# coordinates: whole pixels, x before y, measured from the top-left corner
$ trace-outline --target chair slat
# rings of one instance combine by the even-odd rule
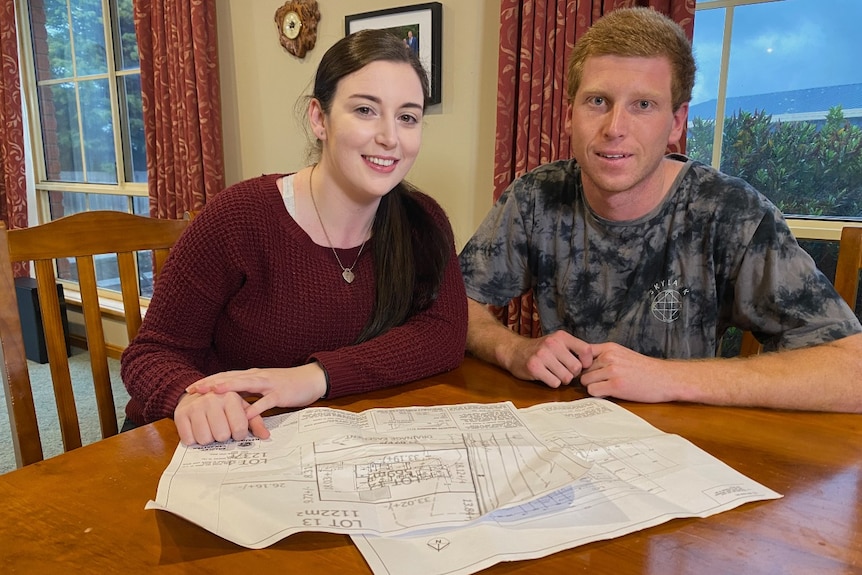
[[[120,279],[124,311],[128,336],[130,341],[138,331],[142,320],[140,310],[140,292],[138,286],[138,279],[135,264],[135,253],[131,252],[123,252],[117,254],[119,274]]]
[[[746,357],[759,354],[761,350],[761,344],[755,337],[752,332],[746,330],[742,332],[739,355],[741,357]]]
[[[837,291],[853,310],[857,300],[859,281],[859,274],[862,269],[862,228],[843,227],[834,283]]]
[[[154,249],[153,252],[153,258],[154,274],[153,281],[155,281],[160,273],[169,254],[169,250],[163,249]]]
[[[85,326],[93,380],[93,384],[102,437],[109,437],[118,433],[118,426],[116,418],[116,411],[108,366],[106,341],[101,314],[94,260],[92,256],[78,256],[76,260]]]
[[[36,260],[35,270],[43,328],[54,392],[59,418],[60,427],[63,444],[66,451],[80,447],[82,443],[68,360],[64,329],[62,323],[58,296],[52,260]]]
[[[22,334],[22,330],[12,269],[5,224],[0,221],[0,359],[2,363],[1,373],[12,432],[13,448],[17,463],[39,461],[43,459],[43,452],[27,365],[23,336],[19,337],[15,334]]]

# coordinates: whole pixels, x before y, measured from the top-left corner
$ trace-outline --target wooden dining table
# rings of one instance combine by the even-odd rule
[[[609,540],[586,544],[534,560],[500,563],[481,572],[491,574],[513,573],[670,574],[862,574],[862,415],[813,413],[747,408],[730,408],[688,404],[644,404],[617,402],[661,430],[681,436],[756,481],[782,494],[784,498],[747,504],[707,518],[674,519],[663,524]],[[143,509],[147,501],[155,498],[159,480],[179,442],[173,421],[162,420],[0,476],[0,573],[24,573],[372,573],[348,535],[309,532],[292,535],[265,549],[253,550],[237,546],[169,512]],[[498,368],[469,357],[456,370],[405,385],[319,404],[357,412],[374,407],[424,406],[510,400],[518,407],[587,397],[583,389],[574,385],[555,389],[514,378]]]

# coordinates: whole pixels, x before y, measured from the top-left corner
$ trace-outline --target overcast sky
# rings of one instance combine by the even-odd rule
[[[740,96],[823,86],[862,83],[862,0],[782,0],[740,7],[734,9],[728,96]],[[695,18],[694,47],[698,70],[692,104],[716,98],[725,9],[697,10]],[[707,1],[699,1],[697,7],[707,6]]]

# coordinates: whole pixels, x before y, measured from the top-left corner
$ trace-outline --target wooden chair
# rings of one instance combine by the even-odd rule
[[[746,330],[742,332],[740,344],[740,349],[738,355],[740,357],[747,357],[761,353],[761,344],[755,337],[752,332]]]
[[[50,369],[65,452],[81,446],[81,436],[73,393],[55,274],[55,259],[75,257],[79,277],[80,291],[95,392],[103,439],[119,432],[107,361],[107,349],[103,329],[93,256],[101,254],[117,254],[123,306],[129,340],[135,336],[141,324],[140,294],[135,259],[137,251],[153,251],[154,276],[161,269],[171,248],[188,225],[188,220],[161,220],[112,211],[92,211],[73,215],[30,228],[10,231],[0,222],[0,350],[2,357],[2,374],[17,464],[22,466],[43,460],[43,453],[28,370],[12,268],[13,262],[33,261]]]
[[[837,291],[852,309],[855,309],[858,294],[860,271],[862,271],[862,228],[854,227],[844,227],[842,231],[834,284]]]
[[[835,276],[834,285],[838,293],[852,309],[855,309],[858,293],[860,269],[862,271],[862,228],[854,227],[844,227],[842,230]],[[758,354],[761,350],[761,346],[752,333],[744,330],[742,337],[739,356],[744,357]]]

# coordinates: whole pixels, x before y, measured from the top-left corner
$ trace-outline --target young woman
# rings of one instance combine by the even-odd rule
[[[345,37],[326,52],[319,66],[306,112],[315,141],[316,162],[296,173],[261,176],[229,187],[209,202],[177,243],[160,276],[143,326],[122,356],[122,377],[132,398],[125,411],[130,426],[173,416],[183,444],[202,443],[269,435],[259,414],[272,407],[303,407],[323,397],[335,397],[399,384],[455,368],[462,361],[466,334],[466,298],[448,218],[436,202],[403,181],[419,152],[424,109],[430,92],[427,75],[415,54],[394,34],[371,29]],[[251,405],[243,398],[249,394],[260,398]]]

